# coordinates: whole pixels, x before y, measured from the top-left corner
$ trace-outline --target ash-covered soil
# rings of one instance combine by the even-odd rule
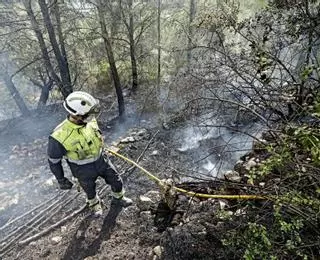
[[[165,192],[161,188],[138,169],[114,156],[109,157],[121,173],[128,196],[134,200],[134,205],[124,209],[110,204],[110,189],[99,179],[98,190],[105,206],[104,215],[99,218],[94,218],[86,207],[84,193],[77,191],[76,181],[73,190],[66,192],[60,191],[47,165],[46,152],[47,137],[54,126],[66,116],[61,112],[50,118],[42,117],[41,121],[36,117],[13,122],[12,131],[3,129],[2,136],[9,140],[2,139],[3,147],[1,155],[2,161],[1,169],[3,173],[0,180],[1,196],[4,205],[0,216],[0,252],[2,259],[153,259],[226,259],[220,239],[220,234],[225,224],[220,221],[226,217],[216,213],[233,206],[227,201],[191,197],[176,193],[170,194],[174,205],[171,209],[163,200]],[[170,179],[174,184],[185,183],[181,187],[204,193],[212,193],[221,189],[231,194],[236,193],[247,192],[224,182],[203,171],[195,172],[194,168],[196,149],[190,153],[181,148],[184,139],[177,133],[177,129],[165,129],[156,126],[152,120],[147,118],[138,121],[129,118],[128,123],[121,124],[114,120],[101,121],[107,144],[118,148],[120,153],[135,161],[160,179]],[[28,124],[32,125],[26,135],[22,134]],[[70,173],[65,166],[67,177],[71,178]],[[225,187],[231,187],[228,191]],[[230,208],[229,214],[233,214]]]

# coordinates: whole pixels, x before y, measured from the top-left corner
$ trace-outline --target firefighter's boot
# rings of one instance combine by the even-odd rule
[[[89,207],[92,211],[95,216],[101,216],[103,213],[102,203],[101,199],[97,196],[95,198],[88,200],[87,199],[87,203]]]
[[[124,196],[123,196],[119,198],[113,197],[113,198],[111,203],[115,205],[118,205],[125,208],[126,207],[127,207],[133,204],[133,203],[132,199],[128,198]]]

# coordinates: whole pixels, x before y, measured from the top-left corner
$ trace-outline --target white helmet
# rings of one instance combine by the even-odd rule
[[[64,107],[70,114],[75,116],[80,115],[86,115],[95,113],[99,113],[99,101],[89,94],[85,92],[81,91],[75,91],[68,95],[63,104]]]

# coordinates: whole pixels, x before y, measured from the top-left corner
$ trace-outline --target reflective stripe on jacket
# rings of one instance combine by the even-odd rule
[[[96,120],[94,119],[88,123],[83,125],[78,125],[66,119],[61,124],[57,126],[53,133],[51,135],[54,139],[61,143],[66,150],[66,156],[70,161],[75,162],[85,160],[85,161],[90,160],[89,161],[97,159],[100,156],[102,148],[102,139],[100,131]]]

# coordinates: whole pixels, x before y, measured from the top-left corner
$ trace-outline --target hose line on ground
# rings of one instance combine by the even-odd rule
[[[197,193],[173,186],[172,188],[179,192],[180,192],[193,197],[209,198],[218,199],[231,199],[250,200],[270,200],[272,199],[268,196],[258,195],[233,195],[213,194],[209,194]],[[127,162],[132,164],[138,168],[144,173],[153,181],[158,184],[161,188],[166,188],[166,184],[162,182],[159,178],[154,175],[135,162],[128,158],[108,148],[104,150],[106,151],[113,155],[126,161]]]

